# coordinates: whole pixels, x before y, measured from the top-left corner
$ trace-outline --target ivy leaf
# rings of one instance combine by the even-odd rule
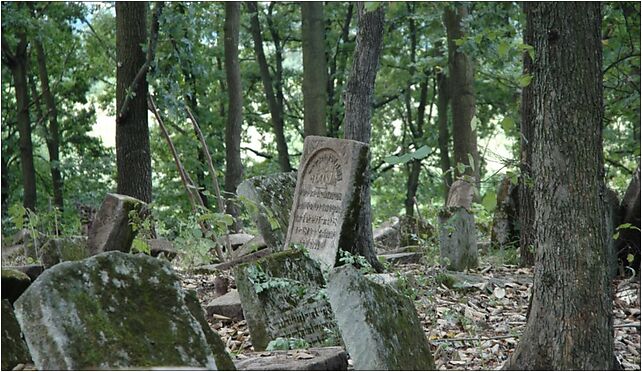
[[[532,77],[532,75],[528,74],[524,74],[526,75],[522,75],[518,80],[518,82],[519,86],[523,88],[527,86],[531,83]]]
[[[498,53],[501,58],[505,58],[507,56],[509,49],[510,46],[509,45],[506,41],[501,41],[497,48]]]
[[[495,192],[489,191],[483,196],[482,201],[482,205],[489,213],[494,211],[495,210],[497,201]]]
[[[411,154],[413,159],[420,160],[426,158],[429,154],[429,147],[426,145],[424,145]]]
[[[505,133],[509,133],[515,126],[515,121],[510,117],[506,117],[502,120],[501,125]]]

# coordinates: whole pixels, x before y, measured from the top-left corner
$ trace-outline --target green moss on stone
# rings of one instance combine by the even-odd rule
[[[24,273],[20,271],[9,269],[1,269],[1,278],[2,298],[7,298],[11,304],[16,301],[24,291],[28,288],[31,283],[31,279]]]
[[[12,307],[7,300],[2,300],[1,321],[2,328],[1,345],[2,343],[1,354],[1,370],[10,370],[20,363],[30,362],[31,360],[27,347],[24,341],[21,337],[21,331],[14,314]]]

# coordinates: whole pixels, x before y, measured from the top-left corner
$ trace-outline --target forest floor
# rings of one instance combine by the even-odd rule
[[[532,279],[532,270],[510,265],[493,264],[482,258],[479,269],[460,276],[454,281],[436,266],[417,264],[395,265],[388,270],[403,279],[403,292],[415,298],[415,306],[427,337],[430,341],[438,370],[492,370],[500,368],[515,348],[525,324]],[[635,281],[627,280],[615,280],[613,284],[616,295],[614,303],[615,354],[625,370],[640,370],[640,305],[639,300],[640,284],[639,279]],[[244,354],[253,349],[246,321],[233,321],[225,319],[209,319],[210,325],[222,338],[228,349],[238,358],[244,358]],[[201,303],[204,307],[215,295],[214,280],[217,275],[197,274],[184,275],[183,282],[185,287],[196,290]],[[228,276],[233,288],[234,284],[231,273],[218,274]]]

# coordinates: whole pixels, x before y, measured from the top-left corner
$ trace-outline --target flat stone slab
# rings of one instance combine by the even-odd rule
[[[205,307],[207,314],[210,318],[214,314],[222,315],[238,321],[244,319],[243,311],[238,290],[231,290],[231,291],[222,296],[215,298],[207,305]]]
[[[327,347],[325,348],[313,348],[297,350],[247,353],[242,355],[249,357],[244,359],[237,359],[235,362],[237,370],[268,371],[291,371],[295,370],[318,371],[336,371],[347,370],[348,364],[348,356],[342,347]]]
[[[299,170],[285,243],[285,248],[290,248],[292,244],[301,245],[307,249],[311,258],[319,262],[324,270],[336,266],[339,247],[352,247],[358,237],[356,231],[358,225],[357,221],[360,209],[360,190],[365,180],[363,175],[368,163],[368,145],[362,142],[315,136],[306,136],[304,144],[304,149]]]
[[[463,207],[450,207],[442,210],[438,213],[439,229],[440,263],[449,270],[462,271],[468,268],[476,268],[478,263],[477,234],[473,215],[468,210]]]
[[[397,253],[381,255],[377,257],[382,258],[387,262],[394,264],[406,264],[419,263],[422,257],[423,257],[423,253],[417,252],[408,252],[404,253]]]
[[[196,273],[213,273],[218,271],[227,270],[243,263],[255,261],[263,257],[270,255],[273,251],[270,248],[266,248],[250,254],[234,259],[228,261],[223,263],[199,266],[194,269]]]
[[[44,266],[40,265],[24,265],[20,266],[8,266],[2,267],[2,269],[6,269],[19,271],[25,273],[30,278],[32,282],[35,281],[38,276],[45,270]]]
[[[115,251],[129,252],[133,240],[135,235],[130,225],[129,212],[135,210],[140,212],[146,204],[142,201],[138,199],[124,195],[108,193],[105,198],[94,220],[88,233],[88,244],[89,254],[94,255],[103,252],[117,250]]]
[[[359,273],[353,266],[345,265],[332,270],[329,275],[327,294],[336,318],[346,349],[352,358],[355,370],[435,370],[430,346],[411,300],[390,287],[375,283]]]

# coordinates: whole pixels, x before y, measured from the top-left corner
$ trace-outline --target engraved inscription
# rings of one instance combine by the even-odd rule
[[[275,318],[271,320],[269,327],[272,334],[278,335],[278,337],[295,338],[300,338],[306,340],[312,345],[319,345],[323,344],[328,335],[327,334],[328,330],[334,331],[336,326],[333,320],[333,316],[331,308],[328,302],[323,301],[305,304],[282,312]]]

